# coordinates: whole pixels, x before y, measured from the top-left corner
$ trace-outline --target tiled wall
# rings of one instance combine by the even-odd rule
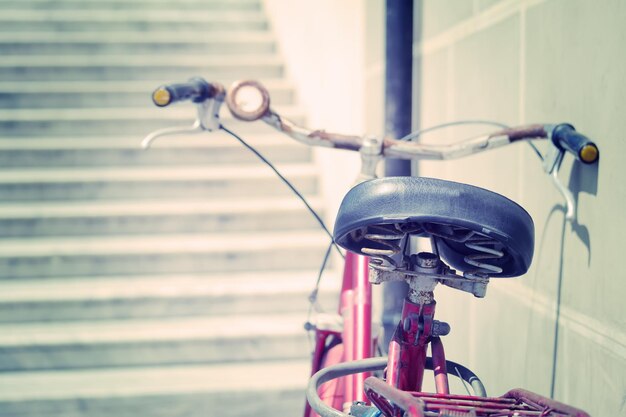
[[[484,379],[490,394],[500,395],[512,387],[524,387],[583,408],[595,416],[626,416],[626,274],[622,266],[623,239],[626,234],[626,166],[623,161],[626,151],[626,2],[619,0],[416,0],[416,22],[423,22],[415,36],[414,120],[422,127],[462,119],[485,119],[511,124],[538,122],[569,122],[594,139],[601,149],[600,166],[580,166],[567,157],[560,172],[561,181],[573,192],[579,208],[575,224],[564,223],[564,201],[542,169],[540,161],[529,146],[519,145],[452,162],[421,162],[416,168],[420,175],[444,178],[481,186],[503,194],[525,207],[535,220],[535,254],[531,271],[521,278],[492,280],[486,299],[479,300],[447,288],[438,289],[438,317],[451,323],[453,331],[445,340],[449,359],[468,364]],[[381,134],[384,124],[384,1],[365,0],[365,131]],[[484,132],[485,128],[455,128],[425,137],[425,141],[445,143],[473,133]],[[558,297],[559,321],[556,327]]]
[[[522,386],[549,396],[552,387],[553,363],[555,359],[554,397],[576,405],[596,416],[626,415],[626,272],[621,268],[626,227],[626,166],[623,159],[626,155],[626,2],[619,0],[590,1],[586,0],[424,0],[416,4],[416,19],[423,17],[421,40],[415,43],[416,81],[414,91],[419,104],[415,118],[424,127],[450,120],[483,119],[512,124],[535,122],[570,122],[597,142],[602,152],[599,167],[581,166],[568,157],[562,166],[560,178],[573,193],[578,204],[578,217],[574,225],[564,223],[563,200],[542,170],[540,161],[528,145],[519,145],[454,162],[419,163],[419,174],[474,184],[503,194],[525,207],[535,220],[536,244],[532,269],[525,277],[492,281],[486,299],[479,301],[445,288],[439,290],[439,317],[452,323],[453,331],[446,341],[449,359],[469,363],[486,383],[491,395],[501,395],[506,389]],[[424,140],[443,142],[482,130],[455,128]],[[560,281],[560,315],[555,356],[556,312]]]

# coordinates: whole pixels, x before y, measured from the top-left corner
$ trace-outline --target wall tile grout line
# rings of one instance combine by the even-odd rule
[[[618,358],[626,357],[626,332],[618,328],[601,322],[583,314],[581,314],[566,306],[562,305],[560,315],[560,325],[565,328],[601,346]],[[555,303],[548,297],[538,292],[519,283],[514,283],[511,285],[503,285],[493,286],[494,290],[510,297],[524,304],[534,311],[548,318],[553,318],[555,309]]]
[[[422,55],[428,55],[453,44],[473,34],[493,26],[498,23],[516,14],[549,0],[526,0],[521,2],[518,0],[504,0],[499,3],[487,9],[483,12],[469,18],[441,33],[419,43],[414,45],[414,57],[418,57]]]

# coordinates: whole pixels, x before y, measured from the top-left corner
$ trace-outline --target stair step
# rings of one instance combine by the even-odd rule
[[[54,140],[50,138],[10,138],[0,139],[0,166],[4,169],[84,167],[171,166],[175,165],[206,166],[233,164],[260,164],[259,158],[223,131],[199,135],[187,136],[182,135],[159,138],[149,150],[140,149],[140,134],[135,137],[85,138],[62,138]],[[253,146],[274,164],[311,162],[312,148],[295,142],[279,133],[262,135],[247,133],[243,136],[247,142]]]
[[[75,202],[56,202],[21,204],[0,204],[0,238],[25,237],[131,235],[168,234],[192,234],[284,230],[314,230],[320,227],[301,201],[295,195],[282,198],[264,199],[199,201],[191,200],[162,201],[158,203],[141,201]],[[321,202],[315,198],[311,198],[307,201],[322,215]]]
[[[101,370],[77,370],[62,372],[21,372],[0,374],[0,408],[3,417],[47,417],[63,415],[69,417],[102,417],[114,415],[118,417],[136,417],[139,410],[141,415],[202,417],[209,416],[232,417],[259,415],[275,415],[284,416],[301,414],[304,406],[304,391],[310,370],[308,361],[292,360],[275,362],[155,367],[151,368],[128,368]]]
[[[121,134],[130,135],[136,134],[138,138],[143,138],[148,132],[167,127],[190,128],[195,118],[196,110],[191,103],[179,103],[180,105],[165,109],[154,106],[139,107],[55,109],[0,109],[0,133],[4,136],[74,136],[113,135],[117,136]],[[225,105],[220,113],[222,123],[229,128],[239,133],[274,133],[277,131],[261,121],[252,122],[242,122],[232,117]],[[303,117],[301,109],[285,106],[278,109],[283,116],[298,123],[302,123]]]
[[[165,108],[159,108],[155,106],[146,108],[142,107],[134,108],[127,107],[109,108],[65,108],[43,109],[4,109],[0,111],[0,121],[8,122],[12,120],[17,122],[22,121],[75,121],[86,122],[95,120],[114,121],[132,120],[139,119],[152,120],[162,118],[176,121],[185,119],[189,117],[189,113],[193,113],[186,104],[192,105],[189,103],[185,103],[177,106]],[[298,110],[292,107],[283,107],[280,113],[293,114]],[[224,106],[222,115],[228,115],[228,110]]]
[[[277,57],[268,54],[260,55],[226,55],[220,56],[184,55],[165,60],[159,54],[145,55],[58,55],[48,56],[26,55],[5,55],[0,62],[0,78],[4,81],[80,81],[97,80],[97,82],[107,81],[154,80],[160,82],[171,80],[185,80],[192,76],[199,75],[214,80],[227,80],[232,81],[238,78],[251,78],[258,79],[283,77],[283,64]]]
[[[155,10],[165,9],[170,10],[174,7],[178,10],[235,10],[259,10],[261,6],[259,0],[183,0],[134,0],[130,2],[126,0],[31,0],[27,1],[21,0],[0,0],[0,9],[21,9],[32,10],[33,8],[39,10],[45,9],[62,10],[89,10],[94,12],[104,10],[146,9]]]
[[[309,355],[306,332],[303,327],[307,313],[303,311],[298,314],[274,314],[209,317],[138,319],[110,321],[0,324],[0,372],[53,369],[67,369],[105,367],[162,365],[294,359],[306,359]]]
[[[101,151],[106,149],[135,150],[140,144],[136,136],[101,137],[97,136],[81,137],[70,136],[50,138],[44,137],[5,137],[0,138],[0,152],[8,152],[15,150],[48,151],[53,150],[65,151],[76,150],[86,150]],[[242,150],[242,144],[223,131],[216,131],[203,134],[182,134],[159,137],[145,152],[171,150],[190,148],[197,149],[210,149],[214,152],[221,152],[230,149]],[[246,135],[246,142],[255,147],[261,148],[268,147],[288,146],[295,149],[300,148],[311,150],[311,147],[298,143],[287,136],[274,130],[271,134],[261,134],[257,133]]]
[[[177,30],[198,31],[200,37],[202,32],[220,31],[255,30],[266,30],[268,26],[266,19],[259,10],[196,10],[192,11],[173,8],[162,10],[148,8],[139,10],[110,10],[103,9],[95,13],[91,10],[63,10],[13,9],[3,8],[0,14],[0,31],[6,32],[33,31],[152,31]]]
[[[7,44],[16,43],[20,44],[37,43],[53,44],[66,42],[80,44],[85,43],[114,44],[153,43],[170,43],[181,44],[185,43],[198,44],[196,43],[215,45],[222,44],[243,44],[249,42],[253,44],[260,44],[275,41],[274,35],[268,31],[212,31],[208,37],[197,32],[181,30],[182,31],[151,31],[147,33],[129,31],[101,32],[97,31],[81,32],[60,32],[56,31],[44,32],[40,31],[0,32],[0,44]],[[1,11],[2,0],[0,0],[0,9]]]
[[[126,82],[122,81],[96,82],[91,81],[85,82],[0,82],[0,109],[79,108],[83,109],[109,107],[137,107],[150,108],[154,106],[151,99],[152,93],[159,85],[171,80],[162,80],[149,82]],[[281,80],[267,80],[263,83],[269,91],[272,99],[272,105],[285,106],[294,105],[294,91],[291,84]],[[191,77],[187,76],[183,81]]]
[[[107,320],[134,318],[144,318],[206,316],[218,317],[230,314],[248,315],[252,314],[279,313],[300,314],[308,309],[308,296],[313,289],[318,273],[318,269],[304,270],[236,273],[159,276],[104,277],[92,278],[81,277],[38,280],[0,281],[0,323]],[[327,270],[321,283],[319,299],[330,308],[335,308],[339,283],[338,273]]]
[[[65,169],[0,171],[0,192],[4,203],[26,201],[127,200],[127,199],[160,201],[185,198],[191,200],[221,199],[225,198],[246,199],[261,196],[265,197],[292,195],[292,191],[287,188],[267,166],[260,165],[168,167],[158,168]],[[278,168],[302,194],[308,195],[317,191],[316,169],[313,165],[295,164],[293,165],[279,165]]]
[[[315,268],[320,265],[328,244],[328,238],[321,231],[299,232],[232,233],[207,235],[167,235],[100,237],[77,237],[22,239],[0,239],[0,275],[3,279],[127,275],[190,273],[263,270],[289,270],[299,268]]]
[[[67,42],[80,44],[85,43],[115,44],[119,43],[123,44],[144,43],[174,43],[178,44],[189,43],[194,44],[199,43],[215,45],[220,44],[243,44],[249,42],[253,44],[265,43],[276,40],[274,36],[270,31],[211,31],[209,35],[192,31],[151,31],[147,33],[128,31],[117,31],[64,32],[52,31],[48,32],[36,31],[30,31],[8,32],[0,31],[0,44],[8,44],[12,43],[25,44],[33,42],[38,43],[54,44]],[[2,3],[0,0],[0,11]]]
[[[130,32],[123,38],[116,32],[114,38],[105,32],[95,36],[91,33],[63,32],[18,32],[14,33],[0,32],[0,53],[8,55],[74,55],[97,54],[105,55],[144,54],[155,54],[173,56],[198,54],[202,55],[215,54],[226,55],[267,53],[272,54],[276,52],[274,40],[269,34],[262,33],[248,37],[236,36],[221,36],[220,40],[212,36],[206,40],[193,35],[168,37],[164,36],[143,35],[139,32]],[[84,36],[88,34],[93,36]]]

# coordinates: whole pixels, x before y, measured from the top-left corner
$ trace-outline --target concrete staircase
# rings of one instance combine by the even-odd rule
[[[197,416],[300,415],[303,406],[309,349],[302,325],[306,317],[307,299],[328,241],[301,204],[271,172],[231,138],[223,134],[163,138],[148,152],[138,149],[142,136],[159,127],[190,124],[195,111],[189,104],[160,110],[151,105],[150,93],[158,84],[185,80],[195,75],[228,83],[239,77],[262,79],[270,89],[274,106],[296,119],[302,119],[259,0],[0,0],[0,416]],[[319,209],[318,181],[310,150],[257,124],[240,124],[223,112],[223,123],[242,135],[273,161]]]

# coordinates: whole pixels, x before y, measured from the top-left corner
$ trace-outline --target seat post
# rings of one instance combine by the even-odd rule
[[[387,373],[387,383],[396,388],[407,391],[421,391],[425,366],[427,349],[429,344],[436,304],[434,300],[427,304],[416,304],[407,297],[404,301],[401,321],[396,328],[389,346]]]
[[[421,391],[428,347],[433,337],[437,340],[433,348],[433,355],[439,359],[443,356],[445,376],[445,356],[443,352],[443,347],[439,338],[442,328],[450,328],[434,320],[436,304],[434,297],[434,289],[438,282],[436,275],[441,273],[442,265],[437,255],[427,252],[422,252],[411,256],[411,262],[415,271],[421,274],[417,276],[406,275],[409,285],[409,292],[404,301],[401,320],[396,329],[389,346],[389,357],[387,369],[387,383],[397,388],[410,391]],[[438,388],[447,393],[447,376],[443,379],[439,371],[436,379]],[[441,365],[438,359],[436,364]]]

